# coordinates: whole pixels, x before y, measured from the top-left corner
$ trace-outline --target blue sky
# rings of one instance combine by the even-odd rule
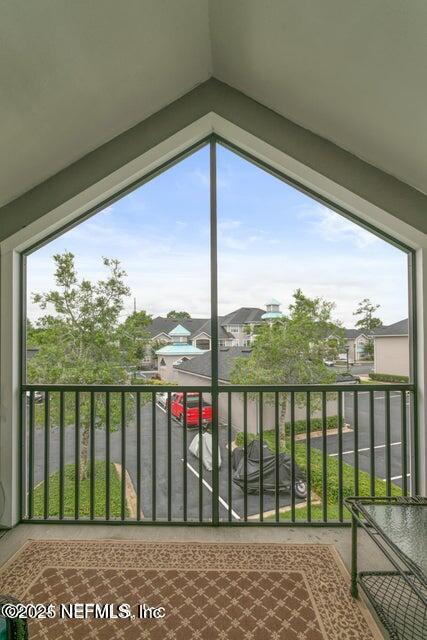
[[[387,324],[407,317],[407,259],[404,253],[226,149],[218,147],[218,246],[219,312],[223,314],[241,306],[262,306],[273,296],[282,302],[282,308],[285,312],[294,290],[299,287],[309,296],[322,296],[336,303],[335,317],[349,327],[355,325],[352,313],[360,299],[368,297],[381,305],[380,316]],[[29,256],[28,261],[28,293],[45,291],[53,286],[53,254],[66,250],[74,252],[79,275],[93,279],[104,276],[100,256],[116,257],[121,261],[138,308],[157,316],[173,309],[184,309],[196,316],[210,316],[209,199],[209,148],[203,148],[122,199]],[[41,312],[29,301],[29,315],[33,320]],[[125,315],[133,309],[132,297],[126,301]]]

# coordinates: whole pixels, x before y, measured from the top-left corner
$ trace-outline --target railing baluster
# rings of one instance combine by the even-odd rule
[[[343,424],[343,396],[341,391],[338,391],[338,505],[339,521],[343,523],[343,458],[343,440],[342,436]]]
[[[171,412],[172,411],[168,410],[167,417],[167,518],[170,522],[172,518],[172,452],[171,435],[172,431],[171,416]],[[171,395],[168,391],[167,398],[168,407],[172,406],[171,405]]]
[[[280,517],[279,512],[280,502],[280,498],[279,485],[280,479],[279,470],[280,472],[279,463],[280,437],[279,410],[279,396],[278,392],[275,392],[274,400],[275,422],[275,516],[276,522],[279,522]]]
[[[260,451],[260,465],[259,494],[259,519],[261,523],[263,520],[263,511],[264,513],[263,498],[264,486],[263,479],[264,462],[263,451],[264,430],[263,419],[263,394],[264,393],[260,392],[259,397],[259,429]]]
[[[28,451],[27,443],[28,433],[28,412],[29,392],[25,389],[21,395],[21,404],[19,432],[19,444],[20,448],[19,465],[19,511],[21,520],[28,519],[28,503],[27,498],[29,474],[27,455]]]
[[[390,385],[379,385],[369,388],[364,396],[368,398],[367,410],[361,408],[359,394],[364,392],[354,386],[340,388],[336,385],[271,385],[219,386],[219,393],[225,394],[224,405],[227,416],[224,435],[227,451],[227,462],[223,462],[224,478],[229,477],[223,503],[228,513],[221,519],[231,523],[237,517],[233,510],[233,393],[238,393],[243,402],[243,487],[242,522],[252,521],[254,511],[259,512],[259,522],[265,522],[264,472],[266,463],[263,445],[267,427],[264,403],[267,393],[274,395],[275,490],[272,499],[275,523],[280,523],[280,479],[281,415],[286,406],[281,403],[283,393],[290,403],[290,430],[286,432],[286,451],[290,452],[290,522],[299,523],[295,485],[297,463],[301,446],[296,435],[296,401],[300,396],[306,399],[305,461],[307,485],[306,522],[311,523],[316,518],[311,493],[313,487],[322,499],[321,524],[327,524],[331,518],[329,503],[332,497],[328,481],[328,393],[337,394],[338,412],[337,452],[338,482],[338,521],[344,522],[344,484],[343,429],[347,410],[353,414],[353,479],[354,495],[361,491],[362,446],[359,428],[365,425],[369,437],[367,469],[370,473],[369,488],[371,495],[375,495],[376,447],[375,419],[376,392],[384,393],[385,463],[384,482],[386,495],[392,495],[394,464],[391,448],[398,432],[401,436],[400,465],[402,476],[402,496],[410,492],[408,395],[413,392],[413,385]],[[132,408],[136,407],[136,448],[135,483],[137,515],[134,521],[143,521],[143,417],[141,393],[152,395],[152,442],[151,463],[152,520],[156,522],[157,512],[156,392],[147,386],[55,385],[22,385],[23,418],[21,444],[22,450],[26,449],[21,465],[22,519],[48,521],[55,517],[65,521],[81,519],[81,456],[84,444],[88,446],[87,475],[89,509],[85,508],[84,517],[90,520],[112,520],[111,496],[112,416],[111,393],[121,398],[119,417],[121,446],[120,521],[127,522],[127,489],[128,473],[126,469],[127,443],[127,393],[132,392]],[[203,392],[200,387],[187,386],[182,390],[184,408],[182,428],[182,523],[193,519],[193,511],[189,508],[188,447],[189,394],[197,394],[199,454],[197,479],[198,485],[198,498],[191,496],[191,509],[194,501],[196,525],[204,522],[203,437]],[[162,453],[162,479],[158,490],[162,492],[161,519],[165,519],[163,505],[167,498],[167,521],[174,522],[173,484],[181,475],[173,466],[172,395],[175,387],[165,387],[168,398],[166,448]],[[249,423],[250,415],[248,405],[249,394],[258,394],[258,434],[260,446],[259,462],[260,472],[258,497],[252,499],[248,493],[249,475],[249,457],[248,446],[253,436]],[[103,495],[98,505],[97,438],[98,403],[105,403],[105,512]],[[58,480],[58,498],[50,486],[52,446],[51,431],[53,418],[59,407],[59,462],[56,476]],[[312,431],[313,393],[319,394],[322,444],[313,452]],[[43,483],[40,508],[36,502],[36,464],[41,461],[45,463],[41,470]],[[317,457],[321,458],[322,473],[316,489],[312,475]],[[391,401],[393,396],[400,397],[400,411],[394,411]],[[38,405],[38,392],[44,394],[44,407]],[[74,450],[66,448],[74,431]],[[74,484],[74,496],[70,506],[68,496]],[[69,426],[74,411],[74,427]],[[67,465],[74,460],[72,472]],[[212,499],[212,519],[215,513]],[[74,396],[68,401],[67,392]],[[167,473],[167,484],[162,482]],[[83,423],[82,402],[85,416]]]
[[[228,521],[232,522],[232,398],[231,393],[227,393],[228,403],[228,418],[227,439],[228,461]]]
[[[90,394],[90,520],[94,520],[95,516],[95,395],[93,391]]]
[[[124,521],[126,514],[126,398],[125,393],[123,390],[121,393],[121,520]]]
[[[44,459],[44,518],[46,521],[49,517],[49,505],[50,495],[49,491],[50,469],[50,398],[49,391],[44,392]]]
[[[183,405],[183,437],[182,441],[183,453],[183,519],[185,523],[187,520],[187,419],[187,394],[188,393],[184,392]]]
[[[137,476],[136,481],[136,494],[137,492],[136,501],[137,514],[136,517],[137,521],[141,521],[141,396],[138,391],[136,394],[136,409],[137,451],[137,467],[136,472]]]
[[[389,496],[391,495],[391,457],[390,434],[390,391],[386,389],[385,396],[385,461],[386,483],[386,495]]]
[[[106,520],[110,520],[110,501],[111,479],[110,475],[111,453],[110,441],[111,439],[111,428],[110,405],[110,394],[107,390],[105,397],[105,431],[106,443],[105,441],[106,449],[106,472],[105,476],[106,482],[105,507],[106,516]]]
[[[306,450],[306,461],[307,483],[307,521],[311,523],[311,419],[310,392],[308,391],[306,395],[306,441],[307,445]]]
[[[371,496],[375,496],[375,424],[374,401],[374,391],[370,389],[369,394],[369,421],[370,443],[369,448],[370,454],[370,492]]]
[[[203,423],[202,419],[203,401],[203,394],[199,391],[198,400],[199,420],[198,441],[199,447],[198,470],[199,476],[198,480],[199,482],[198,486],[199,500],[199,521],[202,522],[203,520]]]
[[[32,519],[34,514],[34,459],[35,419],[35,415],[34,392],[30,390],[29,403],[29,473],[29,479],[28,502],[28,515],[29,519]]]
[[[248,518],[248,506],[247,483],[248,462],[247,459],[247,446],[248,442],[247,431],[247,392],[245,391],[243,395],[244,404],[243,409],[243,418],[244,434],[243,432],[244,440],[244,474],[244,521],[246,522]]]
[[[323,521],[326,522],[327,520],[327,502],[328,498],[327,475],[327,415],[326,392],[322,392],[322,513]]]
[[[353,412],[354,416],[353,435],[354,457],[354,495],[358,496],[359,494],[359,431],[358,399],[358,392],[354,391],[353,394]]]
[[[406,409],[407,391],[401,391],[401,456],[402,478],[402,492],[404,496],[408,496],[407,469],[407,407]]]
[[[75,493],[74,498],[74,519],[79,520],[80,504],[80,436],[81,438],[80,429],[80,391],[75,391],[75,413],[74,417],[75,421],[75,458],[74,489]]]
[[[152,490],[152,522],[156,521],[156,453],[156,394],[154,391],[152,394],[152,472],[151,476]],[[167,410],[169,415],[171,411],[170,393],[168,391],[168,403]]]
[[[290,434],[291,444],[290,448],[291,452],[291,521],[295,522],[296,517],[295,508],[295,475],[296,477],[295,468],[295,457],[296,453],[295,442],[295,393],[293,390],[291,393],[291,417]],[[285,429],[285,425],[282,425],[282,428]]]
[[[64,422],[65,414],[65,409],[64,405],[65,401],[64,391],[60,391],[60,414],[59,425],[60,429],[59,434],[60,438],[59,447],[60,466],[59,471],[59,519],[64,519],[64,509],[65,487],[65,480],[64,475],[65,471],[64,466],[65,442],[65,426]]]

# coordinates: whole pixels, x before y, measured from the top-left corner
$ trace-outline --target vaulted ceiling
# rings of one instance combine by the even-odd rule
[[[0,205],[11,200],[161,108],[213,75],[272,109],[427,194],[427,3],[423,0],[392,2],[385,0],[210,0],[76,0],[0,1]]]

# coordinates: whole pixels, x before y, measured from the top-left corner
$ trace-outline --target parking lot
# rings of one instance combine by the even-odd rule
[[[199,472],[199,459],[189,452],[190,443],[198,434],[198,428],[184,428],[177,420],[171,418],[170,441],[170,468],[168,464],[168,432],[167,415],[163,407],[156,405],[155,434],[155,454],[153,470],[153,433],[152,404],[141,407],[141,501],[142,517],[150,519],[155,515],[157,520],[168,520],[168,500],[170,496],[170,518],[182,521],[184,514],[184,482],[187,482],[187,521],[209,521],[212,517],[213,488],[212,474],[203,467],[201,478]],[[222,464],[219,473],[219,516],[221,520],[239,520],[245,516],[244,492],[231,480],[231,494],[229,490],[229,462],[228,431],[225,426],[219,426],[219,441]],[[137,485],[137,437],[135,425],[129,425],[126,430],[126,467],[136,491]],[[247,494],[247,517],[252,518],[259,516],[261,506],[264,514],[275,510],[275,495],[264,493],[260,501],[260,495]],[[34,485],[43,481],[44,459],[44,429],[35,429],[35,448]],[[51,474],[59,468],[59,429],[53,428],[50,434],[50,450],[49,463]],[[115,431],[110,434],[110,460],[121,465],[121,431]],[[65,427],[65,464],[74,464],[74,426]],[[95,433],[95,459],[105,459],[105,431],[97,429]],[[290,505],[290,494],[280,494],[279,499],[279,508]],[[155,513],[153,509],[153,479],[155,487]],[[188,456],[184,466],[185,450]]]
[[[390,397],[390,472],[392,482],[400,486],[402,482],[402,471],[401,394],[397,392],[391,392]],[[386,477],[385,396],[384,392],[375,392],[374,397],[374,441],[375,463],[375,475],[385,481]],[[359,470],[370,472],[370,444],[369,391],[360,391],[358,397],[358,458]],[[355,465],[354,429],[342,435],[343,447],[343,461],[348,464]],[[344,394],[344,421],[352,427],[354,423],[353,411],[354,409],[353,394],[349,392]],[[330,457],[338,457],[338,435],[329,435],[327,439],[327,452]],[[322,438],[312,438],[312,446],[318,449],[322,449]],[[407,399],[406,403],[407,425],[410,425],[409,414],[409,403]],[[409,456],[407,460],[409,478]]]
[[[172,417],[169,444],[167,415],[163,406],[155,405],[155,454],[153,458],[153,431],[152,408],[149,404],[141,407],[141,437],[140,442],[141,466],[141,478],[140,485],[142,518],[165,520],[169,519],[182,521],[185,515],[188,521],[208,521],[212,518],[213,488],[212,474],[203,467],[200,477],[199,460],[189,450],[192,439],[198,436],[198,429],[185,428]],[[219,473],[219,516],[221,520],[239,520],[244,517],[245,503],[243,491],[231,480],[229,485],[229,460],[228,431],[226,426],[219,425],[219,441],[222,464]],[[401,394],[393,391],[390,395],[390,480],[397,485],[402,485],[401,406]],[[385,430],[385,394],[377,391],[374,395],[374,430],[375,476],[386,481]],[[358,462],[360,470],[370,472],[369,391],[359,392],[358,412],[359,422]],[[137,489],[137,433],[135,424],[130,424],[125,431],[126,453],[126,467],[135,489]],[[265,493],[262,497],[252,493],[247,495],[246,512],[249,519],[258,519],[261,511],[265,514],[273,513],[276,505],[274,495]],[[34,485],[43,481],[44,458],[44,429],[35,429]],[[52,428],[50,434],[50,474],[59,469],[59,428]],[[343,462],[354,466],[354,432],[351,428],[343,433]],[[66,465],[74,463],[74,426],[65,427],[64,457]],[[110,434],[110,458],[112,462],[122,464],[121,434],[119,430]],[[105,459],[106,445],[105,430],[97,429],[95,433],[95,459]],[[344,421],[353,426],[353,393],[347,392],[344,396]],[[338,456],[338,438],[336,434],[327,435],[327,454],[331,459]],[[280,494],[279,508],[290,505],[290,494]],[[311,443],[313,448],[322,449],[323,441],[322,437],[312,437]],[[187,503],[184,515],[184,486],[186,482]]]

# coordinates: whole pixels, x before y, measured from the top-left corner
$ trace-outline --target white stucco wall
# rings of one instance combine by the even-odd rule
[[[409,376],[409,340],[408,336],[383,336],[374,338],[374,368],[376,373],[392,374],[399,375]]]

